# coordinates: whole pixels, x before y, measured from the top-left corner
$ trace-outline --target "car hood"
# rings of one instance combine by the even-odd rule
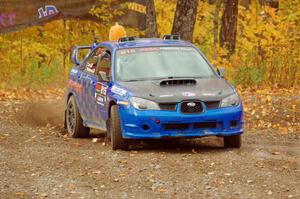
[[[183,84],[161,85],[162,80],[149,80],[143,81],[123,82],[119,82],[120,85],[130,91],[132,96],[135,96],[150,100],[155,101],[159,103],[175,102],[179,102],[183,100],[190,100],[188,99],[207,101],[219,101],[233,93],[234,91],[233,89],[227,81],[221,78],[205,78],[201,79],[187,79],[189,80],[193,80],[194,84],[187,83]],[[177,81],[175,80],[169,80],[172,81]],[[184,80],[183,78],[179,80]]]

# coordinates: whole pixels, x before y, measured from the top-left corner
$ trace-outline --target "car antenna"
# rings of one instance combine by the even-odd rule
[[[95,35],[93,37],[94,43],[98,43],[99,37]]]
[[[99,37],[94,34],[93,39],[93,47],[95,47],[98,43]]]

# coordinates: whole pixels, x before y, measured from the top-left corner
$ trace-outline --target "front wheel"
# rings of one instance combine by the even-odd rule
[[[241,135],[235,135],[231,136],[225,136],[223,137],[224,143],[224,147],[227,148],[240,148],[242,143],[242,140]]]
[[[111,117],[109,123],[109,133],[110,133],[112,149],[114,150],[121,149],[123,150],[128,149],[128,144],[127,140],[122,137],[122,135],[120,119],[119,113],[117,105],[115,105],[111,107]]]

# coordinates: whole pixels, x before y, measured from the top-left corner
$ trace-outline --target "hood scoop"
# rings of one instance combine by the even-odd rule
[[[163,80],[160,82],[160,86],[170,86],[185,85],[196,85],[197,81],[194,79],[166,79],[168,80]]]

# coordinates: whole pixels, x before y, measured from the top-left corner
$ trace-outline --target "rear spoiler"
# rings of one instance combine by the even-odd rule
[[[70,61],[75,64],[78,65],[82,64],[81,63],[79,59],[78,58],[78,54],[79,50],[86,49],[90,49],[93,47],[91,46],[74,46],[71,51],[70,57]]]

